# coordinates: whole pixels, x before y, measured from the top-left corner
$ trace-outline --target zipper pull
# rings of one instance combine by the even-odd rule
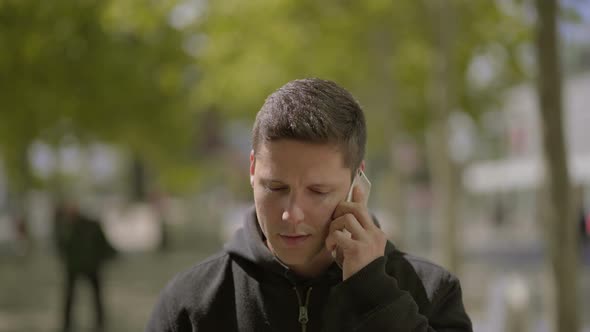
[[[308,321],[308,314],[307,307],[305,306],[300,306],[299,309],[299,321],[301,325],[302,330],[300,331],[305,332],[307,331],[306,326],[306,325]]]
[[[306,332],[306,324],[307,324],[309,320],[308,313],[308,307],[310,295],[312,288],[313,287],[309,287],[307,291],[306,298],[304,304],[303,302],[296,287],[293,287],[294,290],[297,296],[298,301],[299,305],[299,319],[298,319],[301,325],[302,332]]]
[[[299,309],[299,322],[302,324],[306,324],[308,321],[308,314],[307,307],[305,306],[300,306]]]

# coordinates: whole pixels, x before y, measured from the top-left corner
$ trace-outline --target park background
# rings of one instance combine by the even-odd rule
[[[590,331],[590,220],[583,223],[590,209],[590,1],[584,0],[543,0],[407,0],[333,1],[90,0],[69,1],[0,0],[0,331],[58,331],[61,287],[60,269],[52,240],[52,214],[58,198],[76,199],[83,212],[100,220],[110,241],[122,254],[105,270],[108,331],[135,331],[143,329],[160,290],[170,277],[216,251],[241,222],[240,215],[253,203],[247,175],[251,125],[266,96],[294,78],[319,77],[334,80],[352,92],[366,111],[368,130],[367,173],[373,184],[369,205],[389,236],[403,250],[426,257],[452,270],[462,281],[465,304],[477,331]],[[92,319],[90,291],[82,286],[75,311],[78,331],[89,330]]]

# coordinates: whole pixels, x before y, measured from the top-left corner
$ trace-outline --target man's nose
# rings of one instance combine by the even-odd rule
[[[282,220],[285,221],[294,223],[298,223],[304,220],[304,215],[303,211],[295,201],[293,200],[292,199],[290,203],[289,201],[289,206],[285,209],[282,215]]]

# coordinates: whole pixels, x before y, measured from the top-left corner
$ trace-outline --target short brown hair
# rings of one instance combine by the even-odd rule
[[[348,91],[331,81],[314,78],[307,78],[289,82],[277,90],[268,97],[258,113],[253,127],[252,140],[253,149],[255,153],[262,142],[284,139],[291,139],[315,143],[328,143],[337,145],[343,154],[344,164],[354,172],[360,165],[364,157],[366,141],[366,127],[364,113],[359,104]]]

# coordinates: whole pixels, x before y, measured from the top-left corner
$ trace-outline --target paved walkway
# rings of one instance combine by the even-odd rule
[[[53,255],[38,253],[23,260],[15,258],[0,257],[0,321],[0,332],[48,332],[59,331],[61,300],[61,278],[58,263]],[[105,305],[107,313],[108,332],[142,331],[159,292],[174,273],[189,267],[196,261],[204,257],[207,253],[195,253],[186,251],[169,254],[161,254],[139,255],[122,257],[108,268],[105,274]],[[90,331],[94,319],[91,304],[91,293],[88,285],[81,283],[76,298],[76,306],[74,314],[76,321],[76,331]]]

